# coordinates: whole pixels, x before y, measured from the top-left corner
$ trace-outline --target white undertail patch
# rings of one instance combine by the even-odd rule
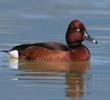
[[[9,51],[8,54],[13,58],[19,58],[18,50],[11,50],[13,51]]]

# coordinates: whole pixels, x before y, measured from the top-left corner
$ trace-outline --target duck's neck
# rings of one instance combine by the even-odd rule
[[[69,48],[73,49],[82,45],[83,44],[81,44],[83,40],[73,40],[69,37],[72,37],[70,35],[66,35],[66,43],[68,44]]]
[[[81,42],[77,41],[78,42],[69,42],[68,44],[69,48],[73,49],[78,47],[82,46]]]

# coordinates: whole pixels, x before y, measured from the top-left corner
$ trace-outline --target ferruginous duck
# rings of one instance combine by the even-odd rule
[[[75,20],[71,22],[68,27],[66,34],[66,43],[68,44],[65,44],[57,42],[44,42],[29,44],[24,44],[16,46],[9,50],[1,50],[4,52],[8,53],[11,57],[16,58],[26,59],[30,60],[41,61],[50,61],[69,62],[80,61],[89,60],[90,58],[90,53],[87,47],[82,44],[83,41],[86,40],[92,43],[97,43],[97,41],[90,37],[90,35],[88,34],[86,29],[84,25],[81,21],[77,20]]]

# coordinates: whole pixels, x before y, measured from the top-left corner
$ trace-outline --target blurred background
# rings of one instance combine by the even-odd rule
[[[45,41],[54,41],[61,42],[65,43],[65,34],[69,23],[73,20],[77,19],[83,22],[87,28],[88,33],[99,42],[97,45],[84,42],[84,43],[89,49],[91,53],[91,58],[89,62],[77,63],[73,65],[63,64],[43,64],[39,63],[35,64],[22,61],[20,64],[18,60],[11,60],[7,54],[0,52],[0,100],[14,100],[12,99],[20,100],[18,99],[25,100],[45,100],[43,99],[50,100],[106,100],[110,100],[110,51],[109,53],[110,47],[110,0],[52,0],[0,0],[0,50],[13,48],[13,46],[25,43],[31,43]]]

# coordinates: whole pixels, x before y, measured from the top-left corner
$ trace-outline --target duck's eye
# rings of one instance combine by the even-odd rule
[[[75,30],[78,32],[82,31],[78,28]]]

